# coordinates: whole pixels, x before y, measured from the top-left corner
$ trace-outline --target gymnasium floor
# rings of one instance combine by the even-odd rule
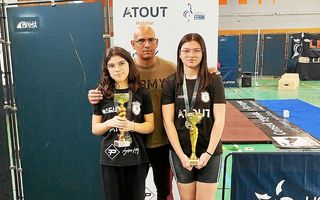
[[[278,91],[278,82],[280,78],[270,77],[259,77],[257,81],[252,80],[252,87],[241,87],[241,81],[239,87],[231,88],[225,88],[226,99],[244,99],[253,98],[257,100],[267,100],[290,99],[299,99],[315,106],[320,107],[320,81],[300,81],[299,88],[293,91]],[[246,152],[250,151],[253,152],[273,152],[279,150],[272,144],[223,144],[224,153],[223,155],[224,157],[231,152],[239,151]],[[230,172],[231,168],[231,162],[232,158],[228,158],[226,180],[225,200],[230,200],[230,194],[231,176]],[[217,200],[222,200],[222,191],[223,171],[221,171],[220,180],[216,197]]]
[[[267,100],[288,99],[299,99],[309,103],[318,107],[320,107],[320,81],[300,81],[298,90],[290,91],[278,91],[278,82],[280,78],[268,77],[264,77],[262,78],[258,78],[258,81],[252,80],[252,87],[225,88],[226,98],[229,99],[238,99],[253,98],[257,100]]]

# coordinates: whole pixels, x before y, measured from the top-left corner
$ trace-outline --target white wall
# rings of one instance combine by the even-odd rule
[[[10,3],[15,3],[19,1],[16,0],[4,0],[2,1],[9,4]]]
[[[320,0],[303,0],[305,1],[297,0],[262,0],[263,3],[259,5],[257,0],[248,0],[248,4],[243,5],[239,5],[237,0],[228,0],[228,5],[219,5],[219,30],[236,30],[259,29],[284,29],[313,28],[320,28]]]
[[[114,42],[113,44],[120,46],[134,53],[130,41],[132,38],[132,34],[139,24],[151,24],[155,30],[157,38],[159,38],[158,55],[175,63],[176,61],[176,52],[178,44],[181,38],[187,33],[197,32],[203,37],[206,43],[207,53],[211,57],[208,60],[208,66],[215,66],[217,62],[218,26],[218,8],[219,10],[218,0],[201,0],[201,4],[199,0],[136,0],[114,0],[113,5]],[[142,16],[140,12],[145,14],[147,9],[160,10],[160,14],[153,16],[149,14]],[[195,16],[200,16],[200,19],[195,18]],[[134,11],[135,8],[141,11]]]

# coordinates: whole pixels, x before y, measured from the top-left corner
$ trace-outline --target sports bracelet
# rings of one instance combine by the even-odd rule
[[[207,151],[205,152],[211,156],[213,156],[213,154],[212,154]]]

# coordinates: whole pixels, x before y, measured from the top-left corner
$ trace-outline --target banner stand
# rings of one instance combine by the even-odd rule
[[[225,198],[226,181],[227,165],[228,158],[234,154],[236,153],[234,152],[232,152],[228,154],[227,155],[224,160],[223,169],[223,179],[222,194],[222,199],[220,200],[224,200]]]
[[[318,166],[320,165],[320,152],[232,152],[227,155],[224,160],[223,183],[222,200],[226,199],[225,198],[227,165],[228,159],[232,155],[231,187],[230,192],[230,199],[234,200],[251,199],[272,199],[281,197],[281,199],[319,199],[320,195],[319,186],[320,188],[320,170]]]

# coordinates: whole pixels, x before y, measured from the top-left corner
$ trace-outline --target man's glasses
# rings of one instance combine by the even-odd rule
[[[199,48],[195,49],[182,49],[179,51],[183,54],[188,54],[192,53],[196,55],[198,55],[202,54],[203,50]]]
[[[156,43],[158,39],[156,38],[149,38],[147,39],[140,39],[133,41],[136,43],[140,45],[145,45],[147,41],[150,45],[152,45],[156,44]]]

